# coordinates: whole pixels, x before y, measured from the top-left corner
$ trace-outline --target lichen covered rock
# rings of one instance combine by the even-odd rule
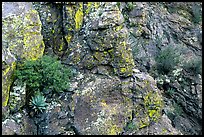
[[[26,59],[30,59],[35,60],[43,55],[44,49],[43,37],[41,34],[41,23],[39,17],[38,12],[32,8],[32,3],[15,3],[9,2],[3,4],[3,13],[4,15],[2,19],[3,25],[2,23],[3,43],[3,47],[9,48],[12,54],[16,55],[18,57]],[[12,11],[8,11],[7,7],[12,7],[17,11],[13,14]],[[10,14],[6,12],[11,12]]]
[[[26,100],[26,83],[25,83],[22,85],[21,85],[16,81],[15,81],[11,91],[10,93],[9,102],[9,108],[12,113],[19,111],[25,104]]]
[[[16,59],[30,59],[35,60],[43,55],[44,49],[43,37],[41,34],[41,23],[39,19],[39,16],[37,11],[33,10],[32,5],[32,3],[28,3],[22,2],[24,3],[14,2],[4,2],[6,3],[2,3],[2,58],[3,56],[2,64],[3,62],[2,70],[3,68],[2,75],[2,104],[3,106],[7,106],[8,101],[9,97],[10,87],[13,81],[13,72],[15,69],[16,63]]]
[[[87,76],[79,90],[77,90],[73,96],[73,103],[74,119],[74,123],[77,129],[79,130],[80,134],[87,135],[116,135],[122,132],[127,120],[132,114],[132,103],[131,99],[126,97],[121,94],[120,89],[120,80],[116,77],[109,78],[105,77],[100,78],[93,75]]]
[[[120,11],[117,7],[116,3],[111,3],[107,2],[109,3],[100,3],[100,5],[99,9],[94,12],[90,13],[85,20],[86,24],[85,28],[88,28],[84,31],[86,31],[87,43],[89,46],[91,51],[95,51],[95,53],[101,52],[100,53],[100,57],[94,55],[99,58],[99,62],[101,59],[103,64],[104,62],[102,57],[106,55],[108,52],[109,56],[110,63],[106,62],[113,67],[116,74],[120,76],[126,77],[132,75],[132,68],[134,67],[134,63],[130,46],[127,42],[128,34],[127,28],[125,27],[124,23],[124,19]]]
[[[5,48],[2,48],[2,105],[3,107],[7,106],[8,101],[9,97],[10,88],[13,81],[13,73],[15,69],[16,65],[16,64],[15,60],[16,61],[15,57],[11,54],[9,50]],[[2,112],[4,113],[3,110]]]
[[[163,102],[161,94],[161,91],[157,88],[156,83],[152,77],[147,74],[139,72],[134,74],[134,80],[135,82],[133,90],[134,95],[134,117],[132,121],[136,126],[136,127],[140,129],[145,128],[153,124],[158,122],[161,116],[163,107]]]

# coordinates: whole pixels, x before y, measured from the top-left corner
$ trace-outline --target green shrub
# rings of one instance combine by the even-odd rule
[[[50,90],[58,93],[63,91],[69,88],[69,79],[71,78],[72,74],[70,69],[60,63],[61,62],[56,59],[58,58],[47,56],[47,55],[34,61],[32,60],[25,61],[24,63],[17,66],[17,69],[15,74],[16,78],[20,80],[21,82],[26,83],[26,87],[28,92],[43,91]]]
[[[169,88],[166,93],[171,96],[175,93],[175,90],[173,88]]]
[[[134,7],[133,3],[131,2],[127,2],[126,8],[127,6],[128,11],[132,11]]]
[[[176,116],[180,116],[183,112],[183,111],[182,107],[178,104],[174,102],[173,106],[174,108],[174,113]]]
[[[167,74],[174,69],[175,65],[176,67],[179,62],[179,52],[175,50],[177,50],[177,49],[171,46],[169,46],[167,47],[162,50],[160,50],[155,58],[156,64],[155,63],[156,67],[156,71],[157,69],[158,73],[163,74]]]
[[[185,62],[183,65],[184,70],[185,70],[191,74],[193,75],[202,74],[202,61],[201,57],[194,57],[194,58],[190,60]]]
[[[198,24],[202,19],[202,13],[201,9],[202,7],[200,5],[196,4],[195,3],[192,7],[192,21],[196,24]]]

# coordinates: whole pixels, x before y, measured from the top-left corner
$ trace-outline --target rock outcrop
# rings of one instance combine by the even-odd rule
[[[10,91],[10,87],[13,82],[13,72],[14,72],[17,60],[21,60],[30,59],[35,60],[43,55],[44,50],[44,46],[43,37],[41,34],[41,25],[42,25],[37,11],[33,9],[32,4],[33,3],[9,2],[3,2],[2,5],[2,58],[3,56],[2,65],[3,63],[2,70],[2,107],[6,107],[8,103]],[[4,113],[6,109],[3,108],[2,111]]]
[[[201,19],[202,3],[171,3],[160,2],[156,3],[148,2],[32,2],[2,2],[2,71],[2,111],[3,115],[2,130],[4,135],[74,135],[163,135],[202,134],[202,72],[199,65],[202,55],[202,23]],[[15,72],[17,62],[21,63],[25,60],[35,60],[42,56],[43,54],[57,56],[61,63],[68,67],[72,67],[74,72],[74,76],[70,81],[70,88],[61,93],[56,94],[49,92],[46,95],[46,102],[48,105],[46,110],[38,114],[33,111],[29,111],[25,103],[26,97],[26,84],[18,83],[18,80],[14,81],[13,73]],[[178,52],[179,58],[179,62],[166,74],[160,73],[157,69],[158,60],[156,58],[166,47],[170,47],[174,52]],[[191,63],[192,59],[196,60],[191,65],[191,67],[186,67],[185,63]]]

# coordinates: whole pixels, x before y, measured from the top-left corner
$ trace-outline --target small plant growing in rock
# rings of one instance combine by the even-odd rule
[[[175,93],[175,90],[173,88],[169,88],[166,93],[171,96]]]
[[[186,61],[183,65],[184,70],[185,70],[191,74],[195,75],[200,74],[202,74],[202,61],[201,57],[194,57],[194,58],[188,61]]]
[[[203,8],[199,5],[195,4],[192,6],[192,21],[196,24],[198,24],[202,19],[202,12],[201,8]]]
[[[37,92],[37,94],[31,97],[30,103],[29,103],[31,108],[36,112],[39,113],[37,112],[41,112],[42,114],[43,110],[46,110],[47,104],[45,101],[46,101],[46,98],[39,92]]]
[[[29,60],[24,62],[23,64],[19,65],[16,71],[16,78],[23,82],[24,83],[25,82],[28,89],[28,91],[34,92],[38,90],[43,91],[47,91],[48,89],[50,90],[58,93],[63,91],[69,88],[69,79],[71,78],[72,74],[71,70],[67,67],[61,64],[60,61],[57,60],[57,58],[44,55],[46,56],[44,56],[37,60]]]
[[[171,46],[169,46],[164,49],[158,52],[158,54],[155,58],[156,64],[156,68],[158,72],[158,73],[163,74],[167,74],[172,70],[173,70],[176,65],[177,67],[177,65],[179,62],[179,56],[178,51],[175,50],[177,49]]]

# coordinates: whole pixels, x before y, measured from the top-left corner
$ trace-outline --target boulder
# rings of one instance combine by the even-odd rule
[[[72,109],[74,113],[74,125],[78,130],[80,134],[87,135],[117,135],[122,132],[123,128],[125,125],[127,120],[131,117],[132,113],[132,100],[124,95],[120,92],[120,80],[116,77],[109,78],[107,77],[98,77],[91,75],[85,75],[86,78],[83,81],[82,86],[80,86],[79,90],[76,90],[73,96]]]

